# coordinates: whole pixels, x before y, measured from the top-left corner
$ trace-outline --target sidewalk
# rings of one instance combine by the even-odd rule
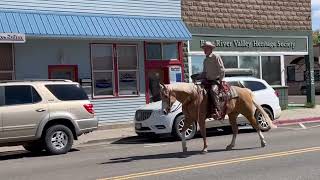
[[[98,130],[91,133],[80,136],[78,140],[74,142],[74,147],[81,146],[88,143],[100,143],[114,141],[118,139],[129,137],[136,136],[134,129],[132,121],[127,123],[115,124],[100,124]],[[274,121],[277,126],[281,126],[300,123],[301,122],[311,122],[320,121],[320,105],[313,108],[291,107],[287,110],[282,111],[280,118]],[[13,147],[0,147],[0,152],[8,151],[23,150],[23,146],[17,146]]]

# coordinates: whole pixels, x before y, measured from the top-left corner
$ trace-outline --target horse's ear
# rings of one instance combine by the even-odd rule
[[[162,89],[166,89],[166,87],[161,81],[160,83],[160,88]]]

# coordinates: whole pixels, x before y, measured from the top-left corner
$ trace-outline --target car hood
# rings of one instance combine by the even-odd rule
[[[162,102],[163,101],[159,101],[151,103],[150,103],[140,107],[139,109],[142,110],[161,110]],[[173,105],[172,109],[173,108],[177,107],[180,103],[179,101],[176,101]]]

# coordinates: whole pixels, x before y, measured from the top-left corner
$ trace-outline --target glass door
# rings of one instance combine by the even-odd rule
[[[150,69],[152,70],[148,70],[147,74],[148,96],[149,94],[148,98],[150,99],[148,99],[150,103],[152,102],[156,102],[161,100],[160,95],[160,83],[165,83],[164,70],[162,69]]]

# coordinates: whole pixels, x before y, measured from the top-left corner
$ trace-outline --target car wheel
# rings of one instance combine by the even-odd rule
[[[181,139],[182,135],[181,132],[182,128],[184,125],[184,117],[185,116],[181,115],[177,117],[176,118],[174,122],[173,129],[173,136],[178,139]],[[195,135],[197,130],[197,127],[195,122],[193,122],[192,126],[186,130],[186,140],[192,139]]]
[[[267,131],[269,131],[271,127],[268,124],[264,119],[262,114],[260,112],[256,111],[255,116],[256,119],[260,130],[264,132]],[[272,121],[274,120],[273,115],[270,109],[265,107],[263,107],[264,110],[268,115]]]
[[[33,153],[39,153],[43,151],[44,149],[43,144],[40,142],[31,142],[23,145],[24,149]]]
[[[63,125],[54,125],[47,129],[45,134],[44,139],[45,148],[49,153],[54,155],[63,154],[67,153],[71,148],[73,144],[73,135],[70,129],[67,127]]]

